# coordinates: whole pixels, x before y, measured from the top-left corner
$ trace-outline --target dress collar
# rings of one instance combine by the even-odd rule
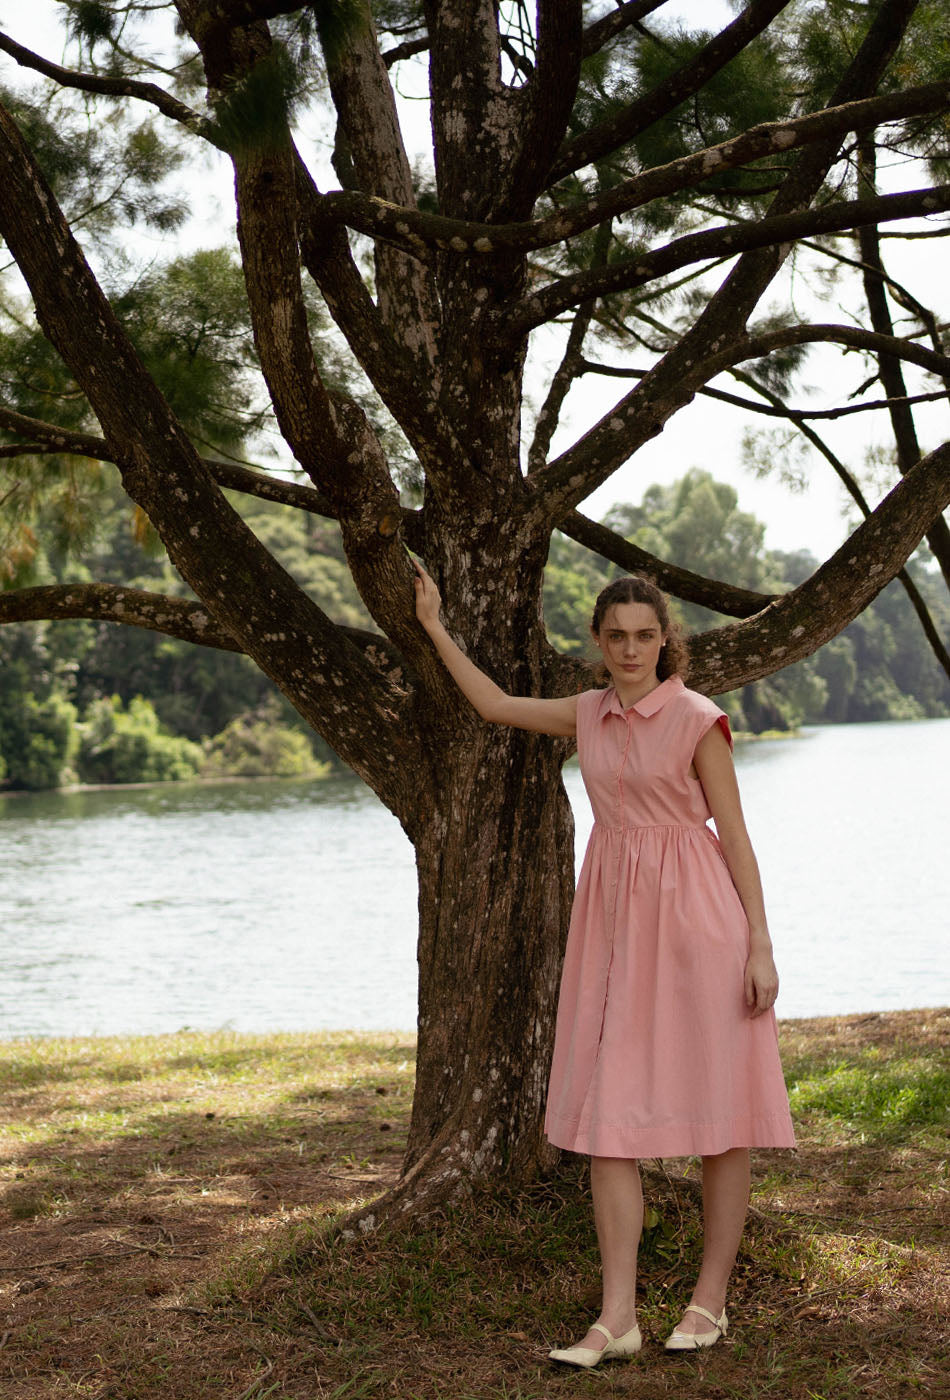
[[[615,688],[611,686],[604,692],[605,698],[602,713],[614,713],[623,717],[632,709],[644,717],[649,717],[658,712],[669,699],[684,688],[684,683],[680,675],[673,675],[662,682],[633,705],[625,709]]]

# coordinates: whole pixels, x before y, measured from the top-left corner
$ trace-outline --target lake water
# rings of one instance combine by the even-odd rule
[[[339,1028],[408,1029],[415,1027],[415,879],[411,848],[398,823],[357,779],[313,783],[272,781],[0,796],[0,1037],[161,1032],[185,1027],[259,1030]],[[947,899],[950,835],[950,719],[921,722],[836,726],[740,747],[737,760],[747,820],[760,861],[782,984],[777,1013],[787,1017],[950,1004]],[[578,855],[582,854],[592,822],[576,764],[565,775],[576,816]]]

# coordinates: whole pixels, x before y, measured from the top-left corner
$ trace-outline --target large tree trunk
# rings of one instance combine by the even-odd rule
[[[567,748],[565,741],[483,725],[472,739],[456,747],[447,762],[438,815],[427,823],[416,847],[420,892],[418,1071],[406,1165],[417,1162],[434,1140],[461,1180],[509,1173],[526,1180],[555,1155],[542,1138],[537,1106],[543,1102],[551,1053],[559,976],[573,889],[573,818],[558,772]]]

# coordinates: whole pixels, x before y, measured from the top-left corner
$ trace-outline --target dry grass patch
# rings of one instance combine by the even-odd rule
[[[473,1200],[423,1229],[341,1241],[332,1226],[341,1209],[383,1191],[398,1170],[410,1102],[413,1047],[406,1036],[197,1036],[0,1046],[9,1123],[0,1177],[4,1200],[0,1396],[7,1400],[88,1396],[98,1400],[322,1400],[392,1396],[405,1400],[536,1400],[575,1392],[644,1397],[760,1397],[764,1400],[855,1400],[947,1395],[946,1323],[937,1310],[950,1285],[945,1248],[950,1012],[930,1011],[782,1023],[783,1050],[801,1144],[798,1153],[756,1153],[754,1209],[730,1300],[731,1336],[705,1356],[670,1357],[658,1345],[688,1293],[700,1245],[696,1172],[672,1176],[648,1163],[649,1211],[642,1253],[642,1323],[650,1339],[639,1359],[590,1374],[557,1371],[544,1359],[549,1345],[576,1337],[598,1306],[597,1259],[582,1164],[570,1162],[558,1179]]]

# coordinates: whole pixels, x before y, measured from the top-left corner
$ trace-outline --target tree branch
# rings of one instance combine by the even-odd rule
[[[899,232],[889,231],[880,233],[881,239],[897,239],[908,241],[946,237],[950,234],[950,224],[946,224],[941,227],[931,230]]]
[[[752,0],[748,7],[692,59],[649,92],[636,99],[614,117],[603,122],[566,144],[562,149],[549,174],[549,182],[553,183],[583,166],[614,152],[697,92],[757,37],[788,4],[790,0]]]
[[[517,204],[527,213],[531,211],[571,115],[579,83],[582,54],[582,8],[580,3],[564,4],[562,0],[537,0],[537,36],[534,72],[523,90],[526,106],[518,132],[518,153],[506,178]]]
[[[324,517],[336,518],[330,502],[313,487],[271,476],[237,464],[210,458],[201,458],[203,463],[220,486],[277,503],[293,506]],[[81,432],[63,429],[0,406],[0,428],[35,439],[35,443],[28,443],[9,449],[0,449],[0,455],[27,455],[32,452],[47,454],[59,453],[116,463],[116,454],[105,439]]]
[[[297,224],[299,162],[284,115],[268,144],[237,145],[232,153],[238,214],[238,235],[256,348],[284,439],[339,518],[345,554],[359,594],[375,622],[419,665],[421,674],[438,690],[446,679],[419,629],[414,613],[410,566],[398,535],[403,510],[381,444],[364,411],[354,400],[328,391],[314,357],[302,288]],[[382,67],[368,6],[361,2],[359,19],[327,58],[334,98],[350,116],[349,136],[366,135],[366,149],[360,156],[360,170],[368,179],[382,178],[386,160],[401,155],[409,179],[388,78]],[[271,50],[269,36],[241,32],[215,47],[204,38],[198,40],[211,89],[225,92],[233,81],[245,79]],[[345,90],[347,77],[373,111],[380,107],[378,132],[366,112],[355,112]],[[413,296],[393,293],[421,335],[421,314]],[[391,177],[404,192],[398,163]],[[192,15],[193,33],[200,34],[198,18]],[[419,350],[417,360],[430,363]]]
[[[358,21],[348,26],[342,39],[323,47],[327,74],[339,125],[351,156],[356,184],[365,194],[414,208],[415,194],[391,82],[380,51],[368,0],[355,0]],[[375,248],[377,302],[380,319],[416,364],[419,374],[430,378],[435,374],[437,309],[436,295],[429,270],[397,248],[379,242]]]
[[[218,625],[199,601],[106,583],[77,583],[52,585],[0,591],[0,625],[32,621],[88,620],[140,627],[204,647],[241,653],[243,649],[236,639]],[[391,684],[401,690],[407,686],[407,667],[399,652],[385,636],[368,630],[340,625],[340,631]]]
[[[424,7],[430,42],[430,112],[440,207],[453,216],[468,217],[489,209],[493,195],[475,187],[483,182],[472,180],[471,167],[494,159],[493,174],[499,177],[504,173],[497,168],[499,130],[508,128],[512,114],[524,106],[523,90],[504,90],[500,83],[500,50],[496,4],[491,0],[470,0],[462,6],[428,0]]]
[[[547,248],[664,196],[690,188],[726,170],[743,166],[750,162],[909,116],[944,110],[950,100],[950,83],[941,82],[843,104],[779,122],[761,123],[736,137],[634,176],[587,200],[577,202],[541,220],[510,223],[482,223],[448,217],[373,198],[359,191],[333,191],[321,196],[315,215],[326,223],[342,223],[369,236],[386,238],[421,259],[432,249],[468,256],[489,256]]]
[[[142,100],[212,144],[223,149],[211,122],[156,84],[143,81],[84,73],[62,67],[47,60],[19,44],[0,30],[0,49],[8,53],[21,66],[32,69],[56,82],[61,86],[113,97],[130,97]]]
[[[201,38],[206,41],[217,37],[217,32],[224,32],[297,12],[302,8],[300,0],[202,0],[200,12]]]
[[[0,623],[46,620],[85,619],[112,622],[141,627],[189,642],[217,649],[242,652],[242,645],[214,619],[200,602],[107,583],[82,583],[34,587],[0,592]]]
[[[742,618],[756,614],[773,601],[776,595],[759,593],[705,577],[662,560],[577,511],[572,511],[556,528],[588,549],[622,568],[635,573],[646,573],[661,588],[679,598],[701,605],[719,613]]]
[[[562,360],[552,379],[546,398],[537,418],[534,435],[528,454],[527,463],[529,473],[541,467],[546,460],[552,438],[557,428],[564,400],[574,380],[584,372],[581,351],[596,305],[592,300],[579,306],[573,320]],[[592,261],[594,265],[605,265],[611,238],[611,226],[609,222],[600,226],[596,235]]]
[[[900,358],[883,351],[878,357],[880,382],[892,402],[889,412],[896,450],[898,470],[904,475],[920,458],[920,448],[912,408],[906,401],[906,387]],[[893,335],[893,324],[887,299],[885,274],[876,228],[866,227],[859,230],[859,244],[863,265],[862,276],[872,329],[887,336]],[[941,518],[934,521],[926,538],[950,589],[950,526]],[[858,143],[859,180],[874,191],[876,186],[876,155],[873,143],[866,135]]]
[[[220,487],[297,509],[328,519],[337,520],[331,503],[313,487],[234,463],[211,458],[201,458],[202,463]],[[89,434],[63,430],[58,427],[0,407],[0,429],[34,436],[38,441],[0,448],[0,456],[62,453],[115,463],[115,453],[106,440]],[[421,551],[424,537],[422,511],[402,508],[398,530],[411,548]]]
[[[950,184],[932,188],[828,204],[818,209],[805,209],[764,218],[751,224],[732,224],[683,236],[662,248],[618,261],[603,269],[594,269],[561,278],[522,300],[504,321],[504,338],[514,343],[533,329],[583,301],[620,292],[628,292],[690,264],[704,260],[790,243],[805,235],[851,229],[874,223],[927,215],[950,208]]]
[[[332,400],[317,367],[311,342],[301,283],[295,214],[296,208],[294,165],[288,143],[281,150],[245,151],[233,155],[238,209],[238,232],[255,343],[281,431],[293,453],[319,489],[330,499],[337,514],[342,512],[359,475],[338,406]]]
[[[588,302],[581,305],[575,313],[562,359],[551,380],[547,394],[536,419],[534,435],[527,456],[527,467],[529,473],[543,467],[554,434],[557,428],[563,403],[574,381],[583,374],[581,348],[593,315],[594,302]]]
[[[600,50],[631,26],[637,23],[662,6],[667,0],[618,0],[616,8],[589,25],[583,35],[583,55],[586,59]]]
[[[540,490],[542,498],[549,504],[555,491],[569,507],[587,495],[649,437],[658,435],[665,421],[650,405],[641,404],[634,389],[566,452],[526,480]],[[950,358],[920,345],[849,326],[816,324],[775,330],[755,336],[743,335],[727,348],[707,357],[691,368],[697,387],[690,386],[688,397],[699,391],[701,384],[742,361],[762,358],[776,349],[809,342],[839,343],[876,354],[887,350],[940,376],[950,372]]]
[[[446,463],[465,461],[466,451],[439,408],[432,376],[421,379],[412,360],[381,317],[357,269],[343,226],[327,224],[322,215],[322,200],[310,173],[298,155],[295,160],[300,244],[304,266],[320,290],[331,314],[367,375],[407,438],[431,482],[444,482]]]
[[[412,57],[429,49],[429,40],[427,35],[411,40],[406,40],[390,49],[382,52],[381,57],[388,71],[395,63]]]
[[[707,386],[697,390],[700,395],[761,415],[786,419],[794,423],[816,420],[833,420],[863,412],[889,408],[893,400],[888,399],[868,401],[832,409],[812,410],[795,408],[775,399],[776,407]],[[648,370],[606,365],[580,358],[576,363],[577,374],[591,373],[606,377],[643,379]],[[944,390],[910,396],[902,401],[912,404],[936,401],[950,397],[950,391]]]
[[[838,343],[874,354],[891,353],[939,376],[946,376],[950,370],[950,357],[910,341],[865,330],[861,327],[831,324],[811,324],[744,336],[722,351],[706,359],[701,367],[707,379],[746,360],[762,358],[774,350],[804,343]]]
[[[690,638],[691,683],[706,693],[719,694],[769,674],[815,652],[857,616],[899,571],[933,521],[950,503],[950,441],[924,457],[899,483],[835,554],[798,588],[774,600],[761,612],[745,620]]]

